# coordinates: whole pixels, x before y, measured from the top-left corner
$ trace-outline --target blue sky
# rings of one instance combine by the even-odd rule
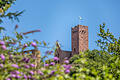
[[[58,40],[62,46],[62,49],[67,50],[71,50],[71,27],[73,27],[79,24],[79,21],[78,16],[80,16],[84,19],[81,23],[81,25],[85,25],[89,27],[89,48],[90,50],[94,49],[98,49],[97,48],[95,41],[97,40],[97,36],[96,34],[98,30],[98,26],[104,22],[107,24],[107,28],[109,28],[112,33],[117,37],[119,37],[120,35],[120,4],[120,0],[17,0],[16,3],[16,5],[13,5],[10,10],[14,11],[19,10],[25,10],[25,13],[20,17],[20,21],[19,23],[15,21],[14,23],[6,19],[4,23],[2,25],[6,27],[8,33],[12,34],[14,27],[15,24],[17,24],[20,26],[18,30],[20,32],[25,32],[30,30],[41,29],[42,32],[33,34],[34,35],[29,35],[30,37],[30,39],[36,39],[40,41],[44,41],[48,42],[52,45],[54,45],[55,41]]]

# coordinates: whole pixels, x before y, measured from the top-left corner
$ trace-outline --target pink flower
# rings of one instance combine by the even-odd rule
[[[15,71],[16,74],[20,74],[20,72],[19,71]]]
[[[65,60],[64,63],[68,64],[69,62],[69,60]]]
[[[14,74],[9,75],[12,77],[16,77],[16,75]]]
[[[46,67],[47,67],[50,65],[48,64],[43,65]]]
[[[5,60],[5,57],[2,53],[0,56],[2,60]]]
[[[21,78],[21,76],[17,75],[16,76],[17,79]]]
[[[24,46],[24,48],[28,46],[27,44],[24,44],[23,48]]]
[[[3,68],[3,64],[0,64],[0,67]]]
[[[30,64],[31,67],[35,67],[35,65],[34,64]]]
[[[25,64],[24,67],[26,68],[30,68],[30,66]]]
[[[58,61],[60,59],[58,57],[54,57],[53,59],[54,61]]]
[[[52,75],[56,72],[54,71],[55,70],[51,71],[50,75]]]
[[[33,42],[30,44],[34,47],[36,47],[37,44],[34,42]]]
[[[63,58],[66,60],[69,58],[67,57]]]
[[[27,77],[24,73],[24,78],[27,79]]]
[[[50,65],[54,66],[56,64],[53,62],[51,62]]]
[[[31,79],[32,79],[32,76],[29,75],[28,78]]]
[[[64,68],[69,69],[71,68],[71,65],[63,65]]]
[[[4,50],[6,50],[7,49],[5,45],[3,45],[0,47]]]
[[[71,70],[67,69],[65,71],[66,75],[68,73],[70,73],[70,71]]]
[[[0,45],[5,45],[5,42],[4,41],[0,41]]]
[[[12,80],[9,78],[5,79],[8,80]]]
[[[9,73],[13,74],[20,74],[20,72],[18,71],[13,71]]]
[[[34,72],[32,71],[28,72],[33,75],[34,75]]]
[[[44,75],[44,73],[39,70],[36,72],[41,75]]]
[[[20,67],[16,64],[12,64],[12,67],[17,68],[18,68]]]

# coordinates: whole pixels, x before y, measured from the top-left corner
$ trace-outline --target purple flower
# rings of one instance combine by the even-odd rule
[[[64,68],[69,69],[71,68],[71,65],[63,65]]]
[[[30,64],[31,67],[35,67],[35,65],[34,64]]]
[[[0,45],[5,45],[5,42],[4,41],[0,41]]]
[[[21,60],[25,62],[29,59],[24,57],[24,58]]]
[[[66,60],[69,58],[67,57],[63,58]]]
[[[24,73],[24,78],[27,79],[27,77]]]
[[[12,80],[9,78],[5,79],[8,80]]]
[[[23,75],[23,72],[19,73],[22,75]]]
[[[30,44],[34,47],[36,47],[36,43],[34,42],[33,42]]]
[[[3,64],[0,64],[0,67],[3,68]]]
[[[20,67],[16,64],[12,64],[12,67],[17,68],[18,68]]]
[[[65,71],[66,75],[68,73],[70,73],[70,71],[71,70],[67,69]]]
[[[58,61],[60,59],[58,57],[54,57],[53,59],[54,61]]]
[[[43,65],[46,67],[47,67],[50,65],[48,64]]]
[[[44,73],[39,70],[36,72],[41,75],[44,75]]]
[[[15,74],[11,74],[10,76],[15,78],[17,76]]]
[[[27,63],[31,60],[30,59],[25,57],[21,60]]]
[[[5,57],[2,53],[0,56],[2,60],[5,60]]]
[[[9,58],[11,61],[13,59],[13,55],[10,55]]]
[[[34,75],[34,72],[32,71],[28,72],[33,75]]]
[[[29,74],[28,79],[32,79],[32,75],[31,77]]]
[[[21,78],[21,76],[17,75],[16,76],[17,79]]]
[[[65,60],[64,63],[68,64],[69,62],[69,60]]]
[[[7,49],[5,45],[3,45],[0,47],[4,50],[6,50]]]
[[[54,71],[55,70],[51,71],[50,75],[52,75],[56,72]]]
[[[64,69],[66,66],[67,65],[63,65]]]
[[[30,68],[30,66],[25,64],[24,67],[26,68]]]
[[[25,62],[28,63],[30,61],[29,57],[28,60],[27,58]]]
[[[50,65],[54,66],[56,64],[53,62],[51,62]]]
[[[16,74],[15,71],[11,71],[13,72],[10,72],[10,74]]]
[[[27,58],[23,58],[22,61],[25,61],[26,59]]]
[[[24,48],[28,46],[27,44],[24,44],[23,48],[24,46]]]
[[[20,74],[20,72],[19,71],[15,71],[16,74]]]

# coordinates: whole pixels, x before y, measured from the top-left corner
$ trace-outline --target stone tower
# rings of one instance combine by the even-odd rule
[[[80,54],[78,53],[81,52],[82,50],[82,52],[88,49],[88,26],[80,25],[76,25],[78,26],[73,27],[71,31],[72,45],[72,55],[76,54]]]
[[[62,50],[58,42],[56,42],[56,47],[55,56],[59,58],[59,63],[63,63],[65,58],[69,59],[75,54],[80,54],[78,53],[83,52],[88,49],[88,26],[80,25],[78,25],[74,27],[71,29],[71,35],[72,41],[71,39],[72,45],[71,44],[72,48],[72,51],[68,51]]]

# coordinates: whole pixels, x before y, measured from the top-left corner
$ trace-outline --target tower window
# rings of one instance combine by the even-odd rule
[[[76,49],[74,47],[74,52],[76,52]]]
[[[85,34],[87,32],[85,30],[81,30],[80,33]]]

